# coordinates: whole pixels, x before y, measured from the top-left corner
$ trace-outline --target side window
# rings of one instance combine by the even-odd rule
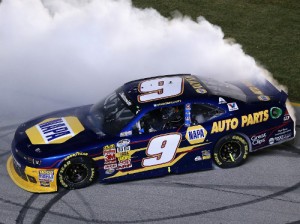
[[[145,115],[138,121],[133,129],[133,133],[140,133],[138,134],[148,133],[165,130],[175,129],[181,127],[184,123],[184,106],[181,105],[179,106],[166,107],[153,110],[149,112]]]
[[[210,105],[202,104],[192,104],[191,113],[191,117],[192,125],[202,124],[203,123],[219,116],[223,114],[224,112],[224,111],[216,107]]]

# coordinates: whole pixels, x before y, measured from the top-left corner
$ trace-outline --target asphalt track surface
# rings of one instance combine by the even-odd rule
[[[10,154],[10,146],[15,129],[21,121],[10,119],[0,123],[0,173],[1,177],[0,192],[0,223],[70,223],[74,224],[91,223],[252,223],[300,223],[300,120],[297,121],[298,135],[293,142],[272,147],[252,154],[246,164],[240,167],[232,169],[215,169],[208,171],[177,175],[171,175],[158,178],[104,185],[97,183],[84,189],[69,191],[61,189],[57,193],[45,194],[32,194],[21,189],[14,184],[9,177],[6,170],[6,162]],[[300,107],[296,107],[297,113],[300,116]]]

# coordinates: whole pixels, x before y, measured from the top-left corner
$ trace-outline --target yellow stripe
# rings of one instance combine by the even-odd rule
[[[120,172],[120,171],[113,176],[106,178],[104,179],[108,179],[124,176],[126,175],[138,173],[151,170],[165,167],[174,165],[177,162],[184,156],[188,153],[184,153],[180,155],[174,160],[172,161],[174,162],[159,165],[155,166],[145,167],[135,170],[133,170],[125,172]]]
[[[199,146],[210,144],[212,142],[208,142],[210,143],[199,144],[186,147],[180,148],[177,149],[177,153],[184,153],[180,155],[176,158],[176,159],[169,163],[162,164],[155,166],[145,167],[135,170],[133,170],[125,172],[120,172],[120,171],[113,176],[104,179],[109,179],[123,176],[142,172],[152,170],[170,166],[172,166],[188,153],[188,151],[190,151],[195,148]],[[133,152],[132,154],[137,151],[139,151],[144,149],[146,148],[141,148],[143,149],[139,149]]]
[[[300,107],[300,103],[291,102],[292,106],[296,107]]]
[[[211,143],[202,143],[204,144],[199,144],[185,147],[181,148],[179,148],[177,149],[177,153],[180,153],[192,150],[194,148],[205,145],[209,144]],[[141,148],[139,149],[134,150],[130,151],[129,152],[130,156],[131,156],[135,153],[141,151],[146,150],[146,148]],[[96,161],[104,159],[104,156],[101,156],[93,158],[94,161]]]
[[[177,149],[177,153],[180,153],[189,151],[197,147],[209,144],[212,142],[208,142],[210,143],[206,143],[194,145],[181,148],[179,148]]]

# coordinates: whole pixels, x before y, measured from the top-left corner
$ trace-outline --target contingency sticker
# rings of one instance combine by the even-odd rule
[[[36,125],[26,130],[26,133],[30,140],[32,144],[57,144],[65,142],[79,133],[84,130],[84,128],[78,119],[79,118],[73,117],[64,117],[60,118],[53,118],[47,119]]]

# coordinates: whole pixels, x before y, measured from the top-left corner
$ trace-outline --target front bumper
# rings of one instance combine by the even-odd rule
[[[15,184],[19,186],[21,188],[27,191],[35,193],[44,193],[53,192],[57,191],[57,175],[58,169],[39,169],[26,166],[24,167],[13,158],[13,156],[10,156],[7,161],[7,170],[9,175]]]

